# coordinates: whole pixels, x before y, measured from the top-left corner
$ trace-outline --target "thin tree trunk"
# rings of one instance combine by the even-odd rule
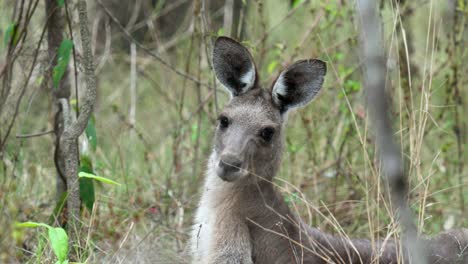
[[[65,29],[65,22],[63,8],[59,7],[56,0],[46,0],[46,15],[50,20],[47,30],[48,30],[48,53],[50,65],[47,73],[48,79],[47,86],[52,96],[52,102],[54,121],[55,144],[54,161],[57,172],[56,183],[56,200],[59,201],[66,190],[66,179],[64,173],[65,169],[64,164],[64,156],[60,155],[60,138],[63,131],[63,111],[62,113],[58,100],[63,99],[69,102],[71,93],[69,75],[69,69],[65,71],[64,75],[59,84],[58,87],[54,87],[52,80],[52,72],[53,66],[57,64],[59,46],[62,42]]]
[[[223,21],[224,35],[232,37],[240,40],[242,34],[239,32],[239,28],[242,23],[241,19],[241,12],[243,4],[241,0],[225,0]]]
[[[465,212],[464,191],[463,182],[465,163],[465,154],[464,147],[466,144],[466,118],[463,118],[463,113],[465,108],[464,99],[464,94],[462,91],[463,76],[463,71],[460,66],[464,63],[463,59],[464,46],[466,35],[463,34],[463,18],[462,6],[467,6],[467,0],[462,0],[453,2],[453,29],[450,35],[451,39],[449,44],[448,53],[451,63],[450,67],[451,71],[451,75],[449,79],[448,92],[448,101],[447,105],[456,105],[452,109],[452,115],[454,120],[452,128],[457,140],[457,151],[458,165],[456,173],[460,184],[459,192],[460,200],[460,208],[461,212]]]
[[[64,129],[60,139],[61,155],[64,155],[65,165],[65,172],[67,181],[68,197],[67,201],[69,234],[69,241],[72,258],[74,253],[75,245],[78,245],[80,225],[80,207],[78,170],[79,166],[78,149],[76,142],[78,138],[83,132],[93,111],[96,95],[96,79],[91,47],[91,39],[88,26],[87,7],[86,0],[79,0],[77,4],[79,19],[79,23],[83,52],[83,59],[86,87],[80,110],[80,114],[76,120],[72,122],[72,117],[68,100],[60,99],[60,103],[64,120]]]
[[[422,241],[418,239],[416,225],[415,227],[413,215],[406,201],[408,189],[406,176],[400,151],[397,144],[394,143],[388,100],[385,93],[386,73],[385,55],[382,34],[381,20],[377,13],[376,2],[372,0],[359,0],[357,4],[358,14],[361,25],[361,51],[364,58],[364,75],[365,83],[368,95],[367,102],[368,110],[375,130],[376,138],[376,144],[379,151],[379,157],[382,164],[382,173],[390,188],[392,203],[399,215],[398,220],[403,229],[402,237],[404,248],[408,250],[408,255],[411,263],[420,264],[427,263],[426,250]]]

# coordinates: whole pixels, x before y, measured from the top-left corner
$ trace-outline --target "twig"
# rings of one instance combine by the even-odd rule
[[[186,0],[179,0],[175,1],[171,1],[169,5],[159,12],[154,12],[154,14],[148,17],[148,18],[136,23],[129,29],[129,33],[133,33],[138,30],[144,27],[147,23],[155,21],[177,8],[181,5],[188,1]]]
[[[306,0],[299,4],[293,9],[288,12],[285,17],[284,17],[276,24],[266,31],[264,33],[260,39],[255,43],[255,46],[257,46],[261,43],[265,41],[272,32],[295,13],[299,10],[303,8],[303,5],[307,4],[311,1],[310,0]]]
[[[54,133],[56,131],[52,130],[48,130],[50,131],[44,131],[35,133],[27,134],[20,134],[16,135],[16,138],[23,139],[28,138],[37,137],[45,135]]]
[[[36,0],[31,10],[32,0],[29,4],[26,15],[25,21],[22,25],[21,30],[18,35],[18,39],[16,44],[14,44],[14,38],[10,38],[7,55],[6,62],[6,67],[4,68],[8,71],[0,72],[0,78],[4,74],[8,75],[3,79],[3,89],[0,93],[5,94],[5,90],[8,94],[9,89],[10,88],[8,82],[11,81],[10,79],[11,72],[13,67],[9,65],[13,65],[25,46],[24,44],[28,33],[27,29],[29,24],[38,4],[39,0]],[[23,10],[23,6],[21,6],[20,17],[16,23],[19,29],[20,27],[22,18],[21,18]],[[0,107],[4,103],[0,98]],[[1,98],[6,98],[6,96],[4,95],[0,97]],[[8,88],[6,91],[5,88]]]
[[[213,72],[212,59],[210,55],[213,47],[212,42],[210,38],[208,38],[205,42],[205,53],[207,57],[207,59],[208,65],[211,73],[211,82],[213,86],[214,96],[214,101],[215,111],[216,115],[217,115],[219,111],[216,78],[214,70]],[[210,25],[209,18],[206,13],[206,0],[202,0],[200,14],[202,23],[201,28],[202,34],[203,36],[207,36],[207,32],[210,32]]]
[[[413,215],[406,201],[408,187],[407,181],[399,148],[393,139],[393,132],[389,115],[389,108],[387,98],[385,92],[386,72],[387,72],[383,47],[382,42],[381,22],[377,12],[375,1],[371,0],[359,0],[357,4],[358,13],[361,24],[361,52],[365,59],[364,66],[365,86],[366,84],[368,93],[367,104],[368,110],[376,132],[376,144],[378,148],[384,176],[389,185],[393,204],[399,214],[399,221],[403,229],[402,240],[408,252],[409,259],[414,263],[419,264],[427,263],[425,247],[418,238],[416,226],[413,221]]]
[[[96,74],[100,74],[99,73],[102,69],[107,61],[111,55],[111,38],[112,40],[111,33],[111,29],[110,25],[109,20],[107,17],[106,19],[104,19],[105,39],[104,50],[99,62],[96,67]]]
[[[233,25],[234,5],[234,0],[226,0],[224,6],[224,10],[223,27],[225,31],[224,34],[227,36],[233,37],[232,30]]]
[[[135,131],[137,136],[144,145],[146,150],[149,152],[151,151],[148,147],[150,144],[143,134],[143,132],[138,128],[128,122],[128,118],[122,113],[119,110],[117,106],[118,105],[113,105],[112,108],[113,112],[117,115],[118,119],[128,128],[131,130]]]
[[[136,116],[135,118],[136,112],[136,80],[137,76],[136,71],[136,47],[134,43],[132,42],[130,46],[131,54],[131,61],[130,82],[130,104],[129,119],[129,123],[133,126],[135,126]]]
[[[295,48],[293,53],[287,61],[288,64],[292,63],[296,58],[297,54],[298,55],[300,48],[306,46],[304,45],[306,41],[312,33],[313,31],[319,23],[321,19],[324,14],[324,9],[322,8],[316,16],[310,27],[309,27],[299,43]]]
[[[258,53],[257,66],[260,70],[262,68],[266,53],[267,52],[266,47],[266,40],[268,35],[265,33],[265,37],[260,40],[256,46],[258,50]],[[254,2],[256,2],[257,6],[258,17],[261,30],[263,32],[266,32],[266,23],[265,4],[262,0],[258,0]]]
[[[179,128],[174,130],[173,137],[173,144],[172,148],[173,152],[172,159],[172,165],[175,179],[179,182],[180,172],[182,169],[182,165],[181,165],[179,148],[182,137],[180,136],[183,132],[182,128],[184,124],[181,122],[179,122],[178,125]],[[183,82],[179,102],[175,102],[175,104],[178,109],[179,120],[183,120],[183,111],[185,99],[185,95],[187,87],[187,79],[184,79]],[[194,50],[193,46],[195,37],[195,34],[192,34],[190,39],[188,53],[185,64],[185,72],[190,72],[190,68],[191,64],[193,50]],[[195,28],[196,19],[194,15],[191,22],[191,27]]]
[[[17,115],[19,111],[19,106],[24,95],[27,87],[30,80],[37,61],[41,44],[44,38],[47,27],[50,17],[48,17],[46,21],[46,25],[44,27],[37,45],[35,51],[30,70],[27,76],[23,86],[21,89],[19,89],[13,93],[10,93],[1,106],[0,121],[0,129],[4,130],[3,129],[4,125],[7,127],[6,132],[0,131],[0,152],[2,152]],[[11,64],[7,64],[6,67],[11,67],[7,71],[11,70],[13,64],[12,60]],[[32,13],[29,17],[28,24],[32,15]],[[7,106],[4,104],[10,104],[10,101],[12,105]],[[36,11],[34,7],[32,12]],[[8,76],[4,78],[11,78]]]
[[[77,60],[75,44],[72,47],[73,60],[74,68],[74,75],[75,89],[76,109],[76,117],[80,116],[79,115],[79,102],[78,81],[78,73]],[[65,11],[68,28],[70,35],[71,40],[74,44],[74,40],[73,34],[72,25],[68,9],[68,5],[67,0],[64,1],[65,5]]]
[[[197,34],[202,26],[202,23],[200,15],[201,7],[201,0],[196,0],[194,7],[194,15],[197,19],[194,20],[194,31],[196,38],[198,41],[198,57],[197,59],[198,63],[197,74],[197,78],[200,78],[201,74],[201,63],[202,57],[201,52],[203,43],[202,35]],[[200,144],[200,137],[202,121],[202,116],[200,113],[198,116],[196,130],[196,137],[194,149],[193,174],[195,178],[197,174],[198,165],[198,161]],[[201,103],[201,88],[198,83],[195,88],[196,88],[196,92],[197,102],[199,106]]]
[[[100,0],[97,0],[98,4],[102,7],[104,11],[118,27],[124,34],[127,40],[136,44],[136,46],[144,51],[144,52],[153,57],[157,60],[164,66],[178,75],[183,77],[193,82],[209,88],[210,88],[209,85],[192,76],[177,69],[169,63],[166,61],[159,55],[155,53],[143,45],[134,38],[132,36],[120,23],[117,18],[115,18],[109,10],[104,6]]]

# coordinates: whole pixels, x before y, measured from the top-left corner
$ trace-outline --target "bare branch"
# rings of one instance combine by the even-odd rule
[[[130,104],[129,119],[129,123],[133,126],[135,125],[136,119],[136,81],[137,77],[136,70],[136,47],[134,43],[131,43],[130,47],[131,49],[131,62],[130,83]]]
[[[54,133],[54,130],[48,130],[50,131],[45,131],[34,133],[28,134],[16,135],[16,138],[21,139],[23,139],[35,137],[39,137],[45,135]]]
[[[27,28],[36,9],[38,0],[37,0],[32,8],[31,7],[32,2],[30,2],[25,18],[24,24],[19,34],[19,39],[17,44],[13,46],[13,38],[10,39],[5,66],[0,71],[0,77],[2,77],[2,87],[0,91],[0,157],[4,148],[9,135],[12,129],[19,111],[19,107],[36,65],[37,59],[39,55],[39,50],[46,31],[46,25],[43,29],[38,43],[35,49],[30,70],[22,87],[15,88],[11,91],[12,86],[13,74],[12,70],[16,59],[20,53],[24,46],[23,44],[27,34]],[[21,4],[19,19],[18,17],[16,24],[20,24],[22,20],[23,6],[23,1]],[[49,16],[46,21],[46,24],[49,23]]]
[[[157,60],[164,66],[178,75],[183,77],[197,84],[199,84],[208,88],[212,88],[206,83],[202,82],[198,79],[186,73],[179,70],[166,61],[159,55],[149,49],[133,38],[131,34],[120,23],[104,5],[98,0],[98,4],[101,6],[104,11],[118,27],[124,34],[128,41],[137,44],[135,45],[149,55],[153,57]]]

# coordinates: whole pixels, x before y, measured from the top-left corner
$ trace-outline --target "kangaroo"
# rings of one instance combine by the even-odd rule
[[[231,99],[219,116],[215,134],[213,150],[208,162],[202,196],[195,217],[190,245],[194,263],[212,264],[231,263],[251,264],[322,263],[401,263],[402,256],[395,241],[378,242],[373,246],[369,240],[361,239],[352,239],[331,235],[306,225],[290,209],[279,192],[274,187],[272,180],[280,166],[284,137],[284,128],[289,111],[306,105],[318,94],[322,86],[326,72],[326,65],[323,61],[315,59],[301,60],[287,67],[279,76],[269,90],[259,87],[258,73],[251,55],[247,49],[235,40],[225,37],[220,37],[215,41],[213,53],[213,65],[216,77],[231,94]],[[468,229],[445,233],[429,241],[430,253],[428,257],[431,263],[468,263]]]

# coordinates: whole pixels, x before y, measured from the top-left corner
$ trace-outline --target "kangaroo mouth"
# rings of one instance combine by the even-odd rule
[[[243,177],[247,174],[247,171],[240,167],[239,165],[235,164],[227,163],[220,160],[217,166],[216,171],[217,175],[224,181],[229,182],[233,182]]]

